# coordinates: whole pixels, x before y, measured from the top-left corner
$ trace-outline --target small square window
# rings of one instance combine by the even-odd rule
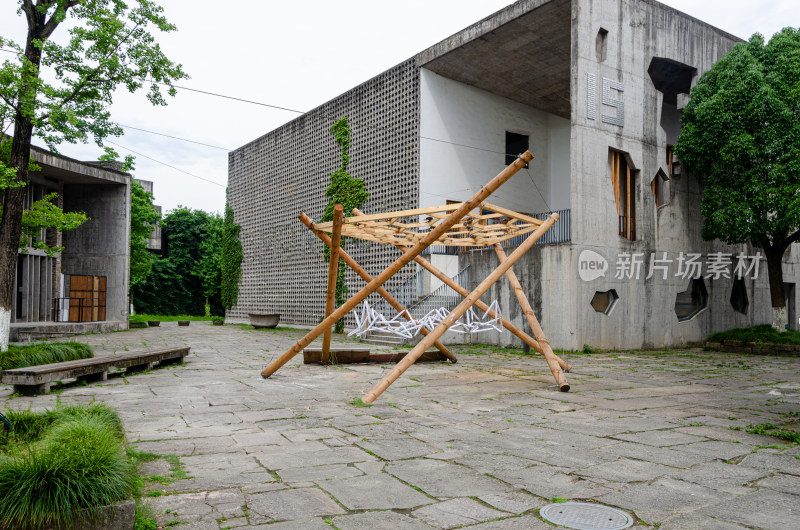
[[[529,137],[530,136],[506,131],[505,136],[505,165],[507,166],[513,163],[517,159],[518,155],[523,153],[529,149]],[[526,163],[526,169],[528,166]]]

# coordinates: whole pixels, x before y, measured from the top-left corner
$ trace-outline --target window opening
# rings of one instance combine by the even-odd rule
[[[735,311],[746,315],[749,303],[745,282],[743,278],[734,278],[730,299],[730,303]]]
[[[602,63],[606,60],[607,56],[607,45],[608,29],[600,28],[597,35],[596,40],[596,55],[597,61]]]
[[[703,278],[695,278],[691,280],[687,290],[677,294],[674,309],[679,321],[688,321],[701,312],[707,307],[708,295]]]
[[[516,160],[518,155],[529,149],[529,137],[530,136],[506,131],[505,136],[505,165],[507,166],[511,164]],[[526,163],[526,169],[528,166]]]
[[[627,156],[622,152],[611,150],[611,166],[612,182],[617,208],[619,235],[632,241],[636,241],[636,202],[635,183],[637,170],[629,164]]]
[[[610,314],[619,298],[617,292],[613,289],[604,292],[596,291],[591,301],[591,305],[595,311],[606,315]]]
[[[651,191],[655,198],[656,205],[657,207],[665,205],[668,201],[667,182],[670,180],[660,167],[659,170],[651,182]]]

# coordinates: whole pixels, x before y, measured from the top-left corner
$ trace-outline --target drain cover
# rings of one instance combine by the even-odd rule
[[[540,515],[546,520],[555,524],[578,530],[620,530],[630,527],[633,523],[633,519],[627,514],[620,510],[596,504],[572,502],[551,504],[540,509]]]

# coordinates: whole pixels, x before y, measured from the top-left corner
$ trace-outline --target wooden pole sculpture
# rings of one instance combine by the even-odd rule
[[[364,396],[363,401],[370,404],[381,394],[430,347],[433,342],[438,339],[502,276],[515,262],[519,260],[554,223],[560,217],[554,213],[519,246],[504,263],[502,263],[488,276],[455,308],[448,315],[430,334],[425,337],[379,382]],[[554,374],[560,390],[568,391],[569,387],[560,368]]]
[[[488,183],[469,200],[463,203],[430,231],[386,269],[340,307],[329,315],[317,326],[308,333],[298,342],[262,371],[262,377],[266,378],[270,376],[326,330],[352,310],[405,265],[409,263],[426,248],[435,242],[464,217],[507,181],[520,169],[533,159],[533,155],[526,151]],[[443,334],[443,329],[437,336],[432,332],[421,341],[427,344],[408,364],[415,360]],[[512,263],[519,258],[518,251],[524,247],[520,246],[508,260]],[[557,219],[557,215],[538,227],[549,226]],[[410,353],[400,362],[403,363],[411,357]],[[372,398],[373,400],[383,391],[385,387]],[[418,344],[412,351],[420,349]],[[436,329],[442,328],[443,322]],[[545,232],[541,230],[539,237]],[[528,236],[526,243],[532,238]]]
[[[542,348],[541,354],[543,355],[557,381],[559,381],[559,374],[562,368],[558,362],[535,314],[512,267],[509,267],[505,274],[514,291],[522,309],[537,341]],[[503,264],[508,260],[507,255],[500,244],[495,244],[494,247],[500,263]]]
[[[333,311],[335,303],[335,295],[337,280],[339,255],[343,214],[343,206],[339,204],[334,205],[333,220],[333,226],[330,249],[328,281],[326,299],[325,317],[328,317]],[[321,357],[321,361],[323,364],[328,362],[330,353],[330,347],[332,331],[332,325],[324,333]]]
[[[367,283],[371,282],[373,279],[345,250],[340,248],[339,257]],[[398,301],[387,291],[382,286],[375,291],[386,300],[398,313],[403,314],[407,320],[412,320],[410,316],[403,305]],[[304,212],[299,217],[300,221],[308,227],[324,243],[329,246],[331,245],[331,238],[321,231],[315,229],[311,220]],[[433,345],[452,362],[456,363],[457,359],[453,353],[443,344],[437,340]],[[419,331],[425,336],[429,333],[427,329],[423,328]]]

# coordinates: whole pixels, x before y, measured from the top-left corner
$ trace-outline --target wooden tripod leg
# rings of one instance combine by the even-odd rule
[[[338,272],[338,260],[339,256],[343,214],[343,206],[339,204],[334,205],[332,234],[329,258],[329,266],[325,313],[326,318],[332,313],[335,305],[335,294]],[[332,328],[329,328],[324,332],[321,356],[321,363],[326,364],[329,358]]]
[[[470,294],[466,289],[459,285],[422,257],[418,256],[414,259],[418,264],[430,272],[437,278],[450,287],[460,295],[465,297]],[[543,350],[542,346],[537,341],[511,322],[504,318],[500,319],[505,328],[541,354]],[[479,309],[489,314],[492,318],[496,318],[495,312],[489,308],[490,307],[479,299],[475,304]],[[571,366],[553,353],[562,370],[566,372],[571,371]],[[405,251],[405,247],[397,246],[401,251]]]
[[[537,341],[542,347],[542,353],[559,387],[562,391],[569,390],[569,386],[566,382],[561,369],[549,343],[546,338],[540,324],[537,319],[532,308],[512,267],[509,267],[505,274],[514,291],[527,320]],[[508,260],[507,256],[500,243],[495,243],[494,247],[500,263],[503,264]],[[566,390],[561,387],[566,384]]]
[[[368,284],[374,279],[351,257],[344,250],[340,248],[339,257]],[[376,291],[381,296],[396,310],[408,320],[412,318],[405,309],[403,305],[398,301],[387,291],[383,287],[379,287]],[[316,230],[311,220],[305,213],[300,215],[300,221],[304,224],[327,245],[331,245],[331,238],[321,231]],[[433,345],[453,363],[457,363],[457,358],[447,347],[437,340]],[[419,330],[424,336],[430,332],[424,327]]]
[[[451,228],[507,181],[520,169],[533,159],[533,155],[527,150],[511,164],[476,193],[471,199],[465,202],[457,209],[440,222],[417,243],[335,311],[325,319],[261,372],[262,378],[267,378],[307,346],[315,339],[365,299],[404,266],[409,263],[418,255],[441,237]],[[433,341],[430,341],[426,347],[430,347]],[[422,340],[429,339],[430,334]]]
[[[493,284],[497,282],[502,275],[532,247],[535,243],[558,219],[558,214],[554,214],[528,236],[524,242],[519,246],[505,262],[501,264],[491,273],[455,308],[425,337],[385,376],[364,396],[363,401],[370,404],[391,385],[394,381],[418,359],[431,344],[445,333]],[[564,380],[564,385],[569,389]],[[562,386],[560,381],[558,387]],[[561,376],[563,381],[563,372]]]

